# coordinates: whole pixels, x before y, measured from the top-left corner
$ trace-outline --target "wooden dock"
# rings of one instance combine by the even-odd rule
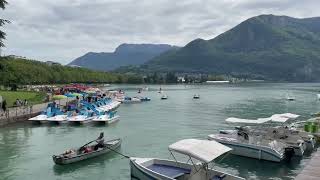
[[[306,165],[302,171],[300,173],[295,179],[296,180],[320,180],[320,151],[316,151],[318,152],[314,152],[310,160]]]

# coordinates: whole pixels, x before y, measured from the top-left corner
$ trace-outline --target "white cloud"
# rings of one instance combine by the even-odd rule
[[[120,43],[167,43],[182,46],[194,39],[199,38],[210,39],[253,16],[264,14],[286,15],[300,18],[318,16],[320,12],[316,9],[320,6],[320,0],[201,0],[186,0],[180,1],[164,0],[56,0],[10,0],[6,10],[1,12],[1,16],[13,22],[4,28],[7,33],[6,47],[3,53],[20,55],[40,60],[53,60],[65,63],[89,51],[102,52],[113,51]]]

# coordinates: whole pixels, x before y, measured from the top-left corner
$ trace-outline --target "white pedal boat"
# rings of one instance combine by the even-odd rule
[[[77,116],[72,116],[67,118],[68,123],[69,122],[83,124],[85,123],[92,122],[93,117],[89,117],[86,115],[75,115]]]
[[[111,118],[109,114],[105,114],[107,115],[102,115],[94,117],[92,120],[92,121],[100,123],[111,124],[116,122],[120,120],[120,116],[118,115],[116,115],[112,117]]]
[[[68,118],[67,115],[58,115],[48,118],[47,119],[48,122],[52,122],[59,123],[66,121],[67,121]]]
[[[46,122],[48,118],[47,115],[43,114],[40,114],[40,115],[33,117],[27,120],[30,120],[28,121],[38,122],[39,123]]]

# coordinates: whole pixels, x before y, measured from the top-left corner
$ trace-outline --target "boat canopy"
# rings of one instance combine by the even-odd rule
[[[286,113],[282,114],[275,114],[268,118],[259,118],[255,120],[249,119],[233,118],[235,117],[227,118],[226,121],[228,122],[237,123],[254,124],[262,124],[270,121],[273,122],[283,123],[291,119],[295,119],[299,117],[299,115],[290,113]]]
[[[229,122],[236,123],[240,123],[255,124],[261,124],[267,122],[271,120],[270,118],[259,118],[255,120],[249,119],[244,119],[232,117],[231,118],[227,118],[226,121]]]
[[[184,139],[170,145],[169,148],[170,151],[174,151],[191,157],[203,162],[208,163],[212,161],[227,152],[231,151],[232,149],[215,141],[211,140],[207,140],[189,139]]]
[[[300,115],[289,113],[285,113],[283,114],[275,114],[270,117],[272,122],[278,122],[283,123],[291,119],[295,119],[299,117]]]

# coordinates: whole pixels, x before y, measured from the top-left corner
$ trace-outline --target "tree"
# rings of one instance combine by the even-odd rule
[[[5,40],[6,33],[1,30],[0,31],[0,48],[5,46],[3,42],[4,38]],[[6,5],[8,4],[6,0],[0,0],[0,7],[3,11],[4,10]],[[0,18],[0,27],[7,23],[10,23],[10,21]]]

